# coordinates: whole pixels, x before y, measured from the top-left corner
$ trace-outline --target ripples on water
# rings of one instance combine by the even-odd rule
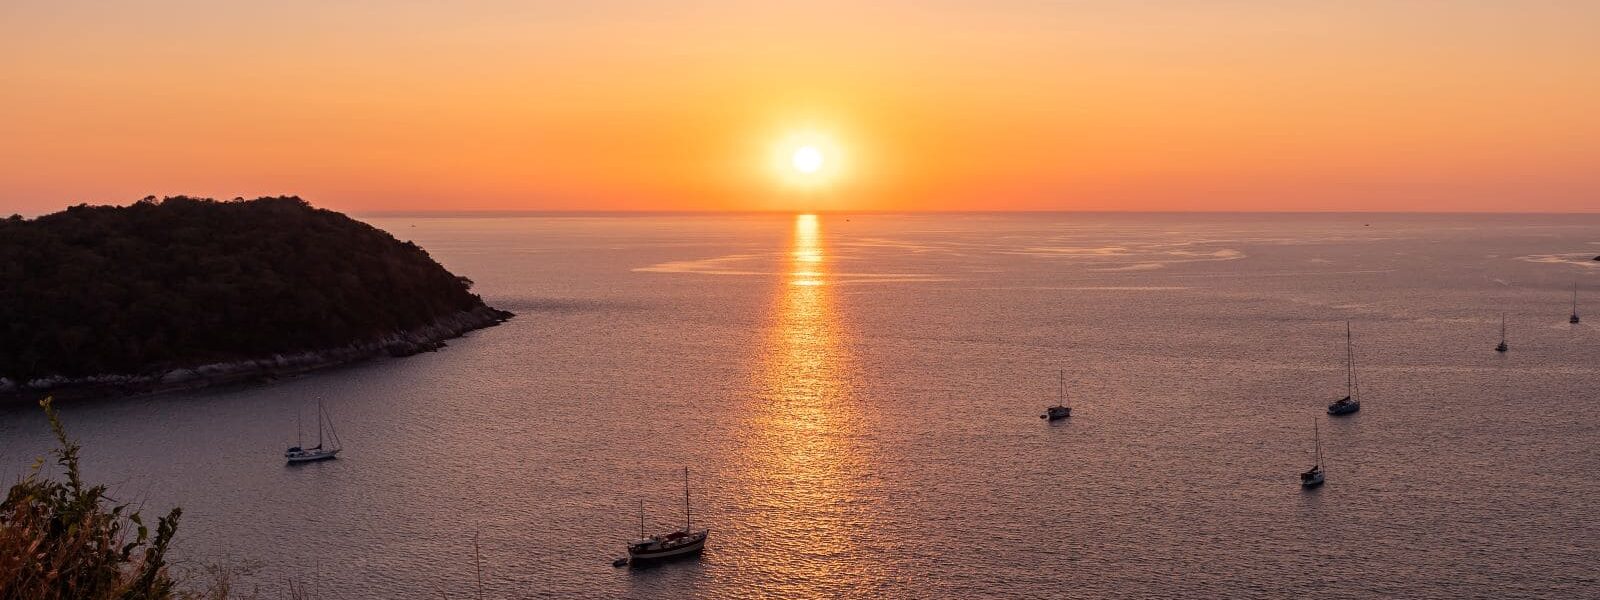
[[[1600,538],[1596,400],[1600,310],[1600,220],[1592,217],[1029,215],[836,215],[465,218],[382,218],[373,223],[413,239],[518,319],[453,342],[444,352],[365,364],[267,386],[64,405],[68,427],[85,443],[89,476],[112,482],[119,498],[186,508],[177,551],[188,557],[262,563],[252,582],[271,596],[298,580],[322,598],[473,597],[472,535],[480,533],[488,597],[1285,597],[1595,597]],[[652,530],[680,525],[682,465],[692,467],[696,521],[714,530],[702,559],[647,569],[612,569],[644,500]],[[1309,421],[1342,392],[1343,320],[1354,320],[1365,402],[1359,415],[1322,424],[1329,484],[1303,493],[1295,476],[1310,463]],[[293,438],[294,412],[322,396],[348,448],[339,460],[285,469],[278,454]],[[0,467],[19,474],[48,444],[35,408],[0,407]],[[1048,425],[1036,417],[1054,399],[1056,369],[1067,369],[1072,420]],[[1594,315],[1577,327],[1564,322],[1573,278],[1592,291]],[[1511,353],[1495,355],[1500,310],[1509,312]]]

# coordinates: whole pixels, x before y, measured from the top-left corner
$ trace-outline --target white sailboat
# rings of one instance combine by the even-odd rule
[[[1347,321],[1347,396],[1329,405],[1326,410],[1329,415],[1338,416],[1351,414],[1360,411],[1359,389],[1356,383],[1355,374],[1353,366],[1353,345],[1351,339],[1350,321]]]
[[[1064,371],[1058,371],[1058,403],[1054,406],[1047,407],[1046,413],[1039,417],[1048,421],[1054,421],[1070,417],[1071,413],[1071,407],[1066,405],[1064,401]]]
[[[644,530],[643,503],[640,507],[640,538],[628,545],[629,560],[633,565],[659,560],[697,554],[703,551],[709,534],[709,529],[693,530],[692,526],[688,480],[688,467],[684,468],[685,503],[685,524],[684,529],[668,533],[646,536]]]
[[[1506,326],[1505,315],[1503,312],[1502,315],[1501,338],[1499,344],[1495,347],[1495,351],[1503,353],[1508,351],[1509,347],[1506,338]]]
[[[1574,324],[1579,324],[1581,320],[1577,310],[1577,301],[1578,285],[1576,281],[1575,281],[1573,286],[1572,307],[1569,323]]]
[[[1325,480],[1325,473],[1323,467],[1322,456],[1320,452],[1320,433],[1317,421],[1314,418],[1315,459],[1315,463],[1312,468],[1300,474],[1300,482],[1303,487],[1314,487],[1322,485]]]
[[[297,444],[285,450],[284,456],[289,463],[296,463],[309,462],[336,458],[342,447],[331,420],[326,414],[320,399],[318,399],[318,426],[317,445],[309,448],[304,447],[301,435],[300,417],[297,413]],[[324,423],[331,439],[331,444],[325,442],[324,435]]]

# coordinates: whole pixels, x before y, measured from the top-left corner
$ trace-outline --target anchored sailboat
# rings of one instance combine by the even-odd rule
[[[1574,324],[1579,324],[1581,320],[1577,310],[1577,301],[1578,285],[1576,281],[1575,281],[1573,286],[1572,307],[1569,323]]]
[[[1495,351],[1503,353],[1509,349],[1506,339],[1506,327],[1505,314],[1502,312],[1501,336],[1500,343],[1495,347]]]
[[[628,545],[628,552],[631,563],[635,564],[675,557],[692,555],[702,552],[709,534],[709,529],[693,530],[692,526],[688,480],[688,467],[684,468],[685,502],[685,525],[682,530],[661,534],[646,536],[644,532],[643,504],[640,505],[640,538]]]
[[[1322,462],[1322,456],[1320,450],[1320,433],[1317,421],[1314,418],[1315,459],[1315,463],[1312,468],[1300,474],[1300,482],[1303,487],[1314,487],[1322,485],[1325,480],[1325,474]]]
[[[1054,406],[1047,407],[1046,413],[1040,416],[1041,419],[1052,421],[1070,417],[1071,413],[1071,407],[1065,405],[1064,400],[1064,371],[1058,371],[1058,403]]]
[[[331,420],[327,415],[319,398],[318,403],[318,442],[316,446],[304,449],[301,434],[300,418],[297,413],[297,443],[284,452],[284,456],[289,463],[309,462],[336,458],[342,447]],[[325,445],[324,434],[324,421],[333,443]]]
[[[1347,320],[1347,396],[1327,406],[1327,414],[1337,416],[1351,414],[1360,410],[1359,389],[1356,383],[1355,374],[1353,366],[1353,348],[1351,338],[1350,322]]]

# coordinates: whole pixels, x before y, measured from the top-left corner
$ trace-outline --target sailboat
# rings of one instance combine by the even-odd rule
[[[1574,324],[1579,324],[1581,320],[1577,311],[1577,299],[1578,285],[1575,280],[1573,288],[1572,311],[1569,319],[1569,323]]]
[[[1300,482],[1303,487],[1314,487],[1322,485],[1325,480],[1325,473],[1323,469],[1322,458],[1320,451],[1320,435],[1319,426],[1314,418],[1315,460],[1316,462],[1312,468],[1300,474]]]
[[[1071,407],[1064,405],[1064,370],[1058,373],[1058,403],[1054,406],[1047,407],[1046,413],[1039,417],[1048,421],[1060,420],[1071,416]]]
[[[696,554],[703,552],[709,533],[709,529],[693,530],[692,526],[688,480],[688,468],[684,467],[685,503],[685,525],[683,529],[669,533],[645,536],[644,525],[643,504],[640,505],[640,538],[629,544],[627,549],[630,561],[634,564]]]
[[[1327,414],[1337,416],[1351,414],[1360,410],[1359,391],[1355,381],[1355,374],[1353,366],[1353,350],[1352,346],[1350,322],[1347,320],[1347,396],[1327,406]]]
[[[1503,353],[1509,349],[1506,339],[1506,333],[1505,314],[1502,313],[1501,339],[1499,343],[1495,348],[1495,351]]]
[[[301,436],[300,418],[297,414],[297,440],[296,445],[289,448],[285,451],[284,455],[289,464],[316,461],[336,458],[342,447],[331,420],[327,415],[319,398],[318,403],[318,429],[317,446],[305,448]],[[324,437],[324,422],[333,444],[325,444]]]

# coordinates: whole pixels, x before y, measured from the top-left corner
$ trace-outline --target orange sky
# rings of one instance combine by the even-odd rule
[[[77,202],[125,203],[148,194],[228,197],[294,193],[337,210],[1063,209],[1068,210],[1600,210],[1600,2],[1191,0],[1103,1],[657,2],[403,1],[157,2],[125,3],[7,0],[0,13],[0,212],[39,213]],[[772,171],[772,148],[798,131],[821,132],[839,148],[830,183],[800,190]]]

